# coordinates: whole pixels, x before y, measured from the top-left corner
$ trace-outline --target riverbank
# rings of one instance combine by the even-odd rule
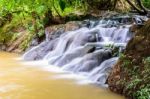
[[[118,62],[114,67],[108,79],[109,88],[113,91],[124,95],[130,99],[149,99],[150,97],[150,57],[150,20],[148,20],[144,25],[139,28],[140,27],[133,27],[137,29],[134,30],[135,35],[129,42],[124,53],[123,53]]]

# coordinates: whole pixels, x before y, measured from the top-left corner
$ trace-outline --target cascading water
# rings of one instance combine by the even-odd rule
[[[47,32],[46,37],[47,35],[46,40],[38,46],[33,48],[24,54],[23,58],[26,60],[37,60],[42,59],[48,63],[48,64],[56,66],[64,70],[65,71],[69,71],[78,75],[82,75],[86,77],[88,79],[96,83],[105,84],[108,74],[118,59],[117,57],[113,57],[112,52],[111,46],[123,48],[121,47],[125,47],[127,43],[130,39],[131,38],[131,34],[129,30],[130,26],[131,25],[110,26],[109,22],[117,24],[116,23],[118,22],[109,20],[108,21],[104,20],[104,21],[95,22],[91,22],[91,25],[88,27],[83,27],[77,30],[64,33],[61,33],[61,35],[51,40],[48,39],[49,35]]]

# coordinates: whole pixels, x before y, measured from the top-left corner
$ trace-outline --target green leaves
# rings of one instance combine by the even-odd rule
[[[66,7],[66,2],[62,1],[64,0],[59,0],[59,5],[62,11],[64,11],[64,10]]]
[[[150,8],[150,0],[142,0],[143,3],[145,7]]]
[[[44,5],[40,5],[36,8],[36,12],[40,15],[44,14],[46,7]]]

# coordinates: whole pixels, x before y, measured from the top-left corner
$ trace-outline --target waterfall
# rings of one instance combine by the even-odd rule
[[[89,73],[89,79],[90,79],[95,82],[100,82],[98,83],[104,84],[107,79],[109,73],[115,63],[117,62],[118,58],[119,57],[113,57],[115,58],[111,58],[107,60],[106,60],[100,64],[101,65],[97,67]]]
[[[110,20],[101,20],[97,22],[93,21],[90,22],[90,26],[86,27],[82,27],[77,30],[73,31],[64,32],[63,30],[56,32],[59,32],[60,36],[57,36],[51,40],[47,38],[49,36],[47,32],[45,32],[46,34],[46,40],[42,42],[42,43],[28,51],[22,57],[26,60],[42,60],[46,61],[49,65],[53,65],[55,67],[61,68],[62,70],[71,72],[75,74],[80,75],[86,76],[86,78],[96,83],[105,84],[105,83],[110,72],[113,66],[116,62],[118,59],[118,57],[113,57],[113,50],[110,46],[124,48],[131,37],[131,34],[129,30],[130,26],[131,25],[110,26],[109,27],[110,22],[112,24],[117,24],[118,22]],[[88,25],[83,25],[86,26]]]

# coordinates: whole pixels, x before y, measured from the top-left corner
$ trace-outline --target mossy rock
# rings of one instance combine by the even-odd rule
[[[150,95],[150,73],[150,34],[150,20],[148,20],[143,27],[142,27],[133,31],[137,32],[136,33],[134,37],[129,42],[125,51],[124,55],[120,58],[118,63],[115,66],[110,75],[108,79],[109,88],[113,91],[124,95],[131,99],[149,99]],[[125,83],[120,83],[123,82]]]

